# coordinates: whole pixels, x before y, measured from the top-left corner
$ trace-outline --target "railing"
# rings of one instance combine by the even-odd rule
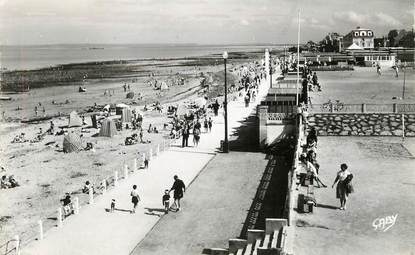
[[[340,102],[332,102],[334,103],[317,104],[309,105],[308,107],[310,113],[415,113],[415,104],[355,104],[344,104]]]
[[[144,166],[144,158],[150,160],[151,158],[160,154],[161,152],[166,151],[170,148],[174,140],[168,139],[157,145],[151,145],[146,153],[142,153],[140,160],[134,157],[131,161],[131,164],[124,163],[119,170],[114,171],[114,174],[103,179],[99,180],[91,181],[92,187],[93,187],[88,194],[83,194],[81,189],[80,189],[72,193],[79,193],[80,196],[71,197],[72,203],[73,214],[78,214],[81,207],[89,204],[93,204],[95,197],[105,194],[108,190],[117,186],[120,179],[127,179],[130,174],[135,172]],[[39,220],[31,224],[27,229],[29,229],[12,238],[3,244],[0,244],[0,255],[4,255],[19,254],[19,250],[31,242],[37,240],[42,240],[45,232],[54,227],[60,227],[67,217],[71,217],[72,213],[66,216],[60,204],[55,213],[44,216]]]

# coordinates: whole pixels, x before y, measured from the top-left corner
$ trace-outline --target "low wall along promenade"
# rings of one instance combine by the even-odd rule
[[[320,136],[400,136],[404,135],[410,137],[415,137],[415,113],[406,114],[394,113],[315,113],[308,116],[309,127],[314,127]]]

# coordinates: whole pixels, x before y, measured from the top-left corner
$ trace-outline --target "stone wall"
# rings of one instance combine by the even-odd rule
[[[321,113],[317,114],[312,114],[308,117],[309,127],[315,127],[319,136],[402,136],[402,114],[386,113],[379,114],[375,113],[360,113],[356,114],[336,113]],[[411,137],[415,137],[415,113],[404,114],[405,136]]]

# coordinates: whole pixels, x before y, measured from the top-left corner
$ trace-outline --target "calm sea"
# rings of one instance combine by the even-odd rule
[[[34,69],[62,64],[89,62],[94,61],[117,60],[145,59],[154,58],[176,58],[200,56],[217,53],[221,53],[225,50],[230,51],[242,51],[261,50],[268,47],[265,45],[258,46],[234,45],[142,45],[107,45],[78,44],[76,45],[52,45],[30,46],[0,46],[0,65],[1,69],[13,70]]]

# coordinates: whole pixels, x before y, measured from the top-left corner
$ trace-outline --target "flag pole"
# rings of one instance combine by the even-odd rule
[[[300,10],[298,10],[298,28],[297,45],[297,74],[296,91],[296,106],[300,105],[299,104],[299,97],[298,93],[299,81],[299,73],[300,63],[299,59],[300,47],[299,49],[300,41]]]

